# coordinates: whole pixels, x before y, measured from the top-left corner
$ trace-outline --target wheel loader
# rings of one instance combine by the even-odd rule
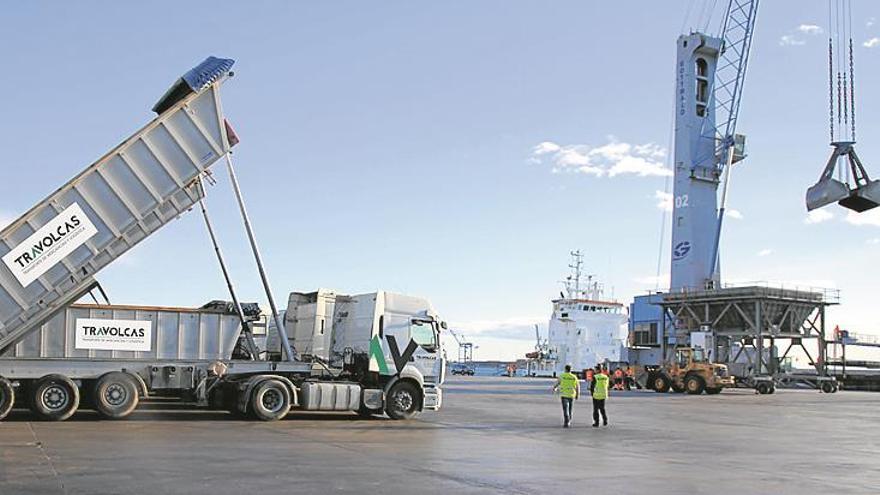
[[[657,392],[664,393],[670,390],[679,393],[686,392],[693,395],[698,395],[704,392],[711,395],[718,394],[725,388],[734,386],[734,379],[729,373],[727,366],[722,364],[711,363],[701,348],[676,348],[674,359],[666,362],[659,366],[649,367],[646,383],[647,387]]]

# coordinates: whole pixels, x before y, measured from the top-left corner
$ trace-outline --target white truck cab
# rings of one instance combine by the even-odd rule
[[[292,292],[283,319],[286,332],[299,360],[321,363],[331,370],[341,370],[368,389],[374,387],[383,391],[383,397],[365,397],[365,403],[389,403],[405,417],[410,417],[425,409],[438,410],[442,402],[441,386],[445,377],[446,361],[438,333],[446,326],[427,299],[384,291],[348,296],[326,289],[308,293]],[[282,353],[277,333],[270,324],[266,346],[270,356]]]

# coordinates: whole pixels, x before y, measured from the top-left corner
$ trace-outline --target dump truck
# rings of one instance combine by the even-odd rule
[[[272,315],[242,309],[227,278],[233,303],[208,304],[201,309],[76,303],[98,286],[94,275],[159,229],[203,202],[205,191],[202,182],[214,163],[228,155],[238,139],[223,114],[219,96],[220,86],[232,75],[233,60],[210,57],[178,79],[152,108],[159,116],[0,231],[0,420],[16,406],[26,405],[42,420],[63,420],[72,416],[83,403],[110,420],[131,415],[141,399],[157,396],[176,398],[189,405],[218,408],[261,420],[282,420],[290,410],[356,412],[366,416],[384,414],[396,419],[408,419],[441,406],[445,361],[438,333],[446,326],[426,299],[384,292],[346,296],[322,289],[313,293],[292,293],[283,323],[270,297]],[[266,328],[265,348],[257,347],[256,328]]]
[[[671,390],[679,393],[685,392],[689,394],[698,395],[704,392],[708,394],[719,394],[725,387],[734,387],[734,379],[730,374],[726,365],[710,362],[702,348],[676,348],[673,360],[666,361],[660,365],[647,367],[646,387],[660,393],[664,393]]]

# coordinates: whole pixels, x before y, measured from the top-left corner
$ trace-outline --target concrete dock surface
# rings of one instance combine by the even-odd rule
[[[497,377],[454,377],[446,384],[443,410],[406,423],[379,418],[365,421],[354,415],[294,414],[282,422],[266,423],[238,420],[223,412],[184,409],[172,404],[146,403],[126,421],[104,421],[88,410],[63,423],[35,422],[27,411],[16,411],[0,425],[0,495],[101,494],[283,494],[304,493],[535,494],[602,493],[629,494],[867,494],[880,492],[880,394],[842,391],[833,395],[804,390],[779,390],[775,395],[756,395],[748,390],[729,390],[717,396],[694,396],[636,391],[614,393],[608,402],[610,426],[592,429],[588,399],[575,402],[573,429],[562,429],[559,399],[550,392],[551,380]]]

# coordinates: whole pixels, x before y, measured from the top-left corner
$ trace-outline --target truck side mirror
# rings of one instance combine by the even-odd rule
[[[447,323],[445,321],[441,321],[440,323],[440,327],[445,330],[447,329]]]

